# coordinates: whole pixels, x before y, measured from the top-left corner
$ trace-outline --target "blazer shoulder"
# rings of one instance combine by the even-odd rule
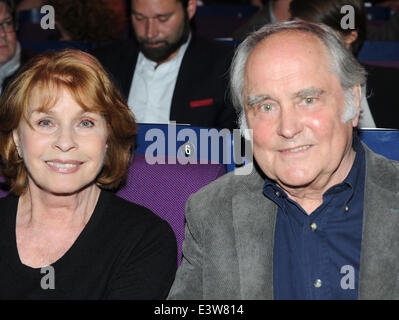
[[[208,203],[214,200],[218,201],[227,201],[239,193],[255,193],[261,191],[264,183],[265,176],[253,162],[226,174],[204,187],[190,197],[190,201],[198,202],[196,201]]]
[[[366,176],[368,180],[373,182],[385,189],[394,192],[399,193],[399,161],[389,159],[381,155],[374,152],[365,145],[363,144],[365,149],[366,155]]]

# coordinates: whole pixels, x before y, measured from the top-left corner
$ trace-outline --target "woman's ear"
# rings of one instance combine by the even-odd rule
[[[186,9],[188,13],[188,16],[190,20],[192,19],[196,11],[197,4],[197,0],[189,0],[187,5],[187,9]]]
[[[347,49],[350,49],[352,43],[357,40],[358,36],[358,32],[355,30],[354,30],[349,33],[349,34],[344,36],[344,42]]]
[[[20,147],[20,141],[17,129],[14,129],[12,133],[14,143],[17,151],[20,158],[22,158],[22,153]]]

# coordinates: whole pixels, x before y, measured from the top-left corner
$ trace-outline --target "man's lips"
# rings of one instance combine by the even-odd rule
[[[155,48],[155,47],[159,47],[163,45],[163,43],[159,43],[161,42],[157,43],[146,43],[145,46]]]
[[[293,148],[279,149],[278,151],[285,154],[294,154],[306,151],[307,150],[313,146],[311,145],[298,145],[300,146],[291,147]]]

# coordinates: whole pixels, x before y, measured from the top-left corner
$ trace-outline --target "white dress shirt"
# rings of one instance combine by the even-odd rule
[[[138,123],[169,123],[171,105],[176,82],[182,60],[191,38],[191,34],[186,42],[180,47],[176,56],[169,60],[157,66],[157,63],[146,58],[141,52],[139,53],[128,98],[128,106],[132,111]]]

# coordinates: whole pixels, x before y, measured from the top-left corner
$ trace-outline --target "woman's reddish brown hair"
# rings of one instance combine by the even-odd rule
[[[13,132],[24,118],[28,122],[28,107],[31,94],[34,89],[39,89],[43,109],[49,109],[57,99],[61,90],[68,90],[77,103],[86,111],[96,112],[102,115],[106,121],[108,131],[107,150],[103,167],[95,182],[98,186],[108,189],[115,189],[120,185],[125,176],[134,147],[134,140],[137,130],[136,122],[132,113],[118,91],[97,59],[87,53],[81,51],[69,49],[61,52],[54,52],[36,56],[26,64],[13,81],[7,87],[0,98],[0,139],[1,175],[6,179],[10,186],[10,191],[18,195],[23,194],[27,188],[27,173],[23,160],[19,158],[17,150],[13,140]]]

